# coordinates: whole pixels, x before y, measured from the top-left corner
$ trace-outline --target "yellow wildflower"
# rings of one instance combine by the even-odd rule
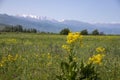
[[[70,44],[71,44],[82,38],[82,34],[81,36],[80,33],[77,32],[75,33],[70,32],[67,37],[67,43]]]
[[[99,48],[96,48],[96,50],[98,53],[102,53],[105,52],[105,48],[101,47],[97,47]]]
[[[0,62],[4,62],[3,63],[7,61],[7,57],[2,57],[2,61]]]
[[[0,67],[3,67],[3,63],[0,63]]]
[[[16,44],[17,42],[17,40],[15,39],[7,39],[5,40],[7,44]]]
[[[28,40],[24,42],[24,45],[32,45],[32,42]]]
[[[72,59],[75,61],[77,61],[77,58],[75,57]]]
[[[9,54],[8,57],[8,61],[13,61],[14,60],[13,56]]]
[[[62,45],[62,48],[68,51],[69,52],[70,51],[70,47],[67,45]]]
[[[17,54],[14,56],[13,56],[9,54],[7,58],[8,58],[8,61],[14,61],[18,58],[18,54]]]
[[[89,58],[89,63],[100,64],[101,64],[102,58],[106,55],[102,54],[96,54],[98,55],[93,55],[93,56]]]
[[[51,58],[51,54],[49,52],[47,57],[50,58]]]
[[[38,54],[35,54],[36,57],[38,57]]]

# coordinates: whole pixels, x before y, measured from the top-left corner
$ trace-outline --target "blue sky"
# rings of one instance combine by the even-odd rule
[[[5,13],[13,15],[20,14],[29,14],[41,16],[45,16],[59,20],[66,19],[73,20],[77,20],[87,22],[93,23],[95,22],[100,23],[98,22],[103,23],[120,22],[120,0],[0,0],[0,13]]]

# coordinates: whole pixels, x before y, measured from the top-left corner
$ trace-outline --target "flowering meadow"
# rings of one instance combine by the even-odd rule
[[[35,33],[37,34],[29,33],[1,33],[0,36],[0,80],[120,80],[120,36],[84,36],[77,32],[72,34],[72,32],[67,35],[59,35],[41,34]]]

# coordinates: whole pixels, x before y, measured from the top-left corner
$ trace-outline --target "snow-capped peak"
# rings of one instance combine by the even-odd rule
[[[15,15],[18,17],[29,18],[39,20],[45,20],[56,21],[54,19],[44,16],[39,16],[28,14],[30,15],[23,14],[21,15]]]
[[[40,19],[40,17],[39,16],[28,14],[30,15],[23,14],[21,15],[17,15],[15,16],[27,18]]]
[[[63,19],[59,20],[59,22],[64,22],[65,20],[66,19]]]

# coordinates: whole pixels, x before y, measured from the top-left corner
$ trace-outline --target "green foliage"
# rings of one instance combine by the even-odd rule
[[[97,76],[99,75],[95,69],[95,65],[94,67],[92,63],[85,65],[82,61],[81,64],[79,74],[79,80],[85,80],[83,79],[92,80],[99,80],[101,79]]]
[[[60,80],[99,80],[100,78],[98,77],[99,75],[95,69],[96,65],[95,67],[94,64],[92,62],[85,64],[85,62],[81,61],[81,63],[80,68],[78,64],[80,62],[75,61],[74,58],[76,54],[77,56],[77,51],[76,53],[74,49],[77,47],[75,46],[79,47],[78,50],[80,47],[81,46],[75,43],[78,43],[82,41],[80,40],[83,40],[79,38],[82,38],[80,34],[76,33],[72,33],[67,36],[67,41],[69,41],[73,39],[74,42],[74,39],[72,38],[79,39],[79,40],[75,40],[75,42],[73,43],[69,43],[67,44],[70,49],[70,51],[68,51],[68,62],[64,61],[61,62],[61,67],[60,67],[62,72],[61,73],[61,74],[56,76],[57,79]],[[64,47],[65,49],[67,48],[65,47]],[[81,44],[83,43],[80,43]]]
[[[65,44],[66,38],[66,36],[64,35],[51,35],[31,33],[32,34],[26,33],[1,33],[0,36],[0,62],[1,60],[1,59],[9,54],[14,55],[18,54],[18,57],[16,61],[15,62],[11,62],[5,63],[9,65],[2,68],[0,68],[0,80],[55,80],[56,76],[56,75],[60,75],[62,71],[60,66],[62,61],[64,61],[67,63],[69,63],[68,54],[65,50],[61,49],[62,44]],[[98,79],[100,76],[101,80],[120,80],[120,53],[120,36],[84,36],[83,41],[83,47],[79,48],[80,47],[75,47],[73,51],[79,53],[77,54],[76,55],[76,60],[70,57],[71,62],[73,59],[75,63],[76,61],[77,67],[78,68],[80,68],[82,62],[80,61],[83,60],[85,61],[83,63],[87,61],[90,56],[96,53],[95,50],[96,47],[100,46],[104,46],[106,49],[106,55],[100,67],[95,68],[95,66],[93,71],[91,69],[91,72],[94,72],[94,70],[96,70],[98,71],[94,73],[99,73],[98,75]],[[87,71],[87,69],[82,71],[80,70],[78,70],[77,79],[81,78],[80,77],[80,74],[84,74],[85,75],[84,71]],[[87,66],[86,65],[85,63],[83,68]],[[50,53],[50,55],[47,54]],[[92,74],[92,75],[96,76],[93,74]],[[93,67],[92,65],[91,68]],[[66,58],[67,56],[67,60]]]
[[[86,29],[84,30],[83,30],[80,32],[82,36],[83,35],[88,35],[88,31]]]
[[[69,35],[67,34],[71,31],[67,28],[65,28],[61,30],[60,33],[62,35]]]
[[[61,62],[61,67],[62,73],[61,74],[56,76],[58,78],[56,79],[63,80],[76,80],[78,71],[77,64],[77,62],[73,61],[73,57],[71,56],[69,56],[69,62]]]
[[[92,35],[99,35],[99,31],[96,29],[92,31]]]
[[[24,29],[22,25],[18,25],[14,26],[6,26],[0,31],[3,32],[22,32],[35,33],[37,32],[37,30],[33,28],[29,29]]]

